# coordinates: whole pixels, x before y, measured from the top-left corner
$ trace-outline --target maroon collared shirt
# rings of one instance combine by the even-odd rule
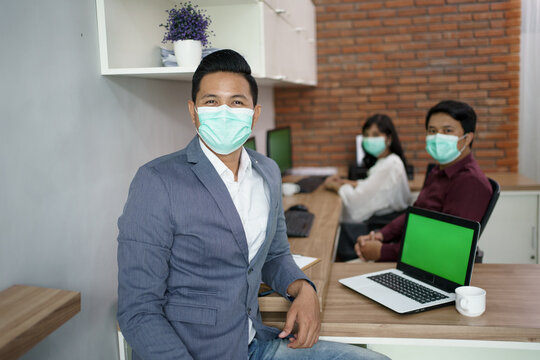
[[[471,153],[461,160],[443,170],[437,165],[431,170],[421,191],[413,206],[449,214],[477,221],[481,220],[487,208],[492,192],[492,188],[487,178],[478,165]],[[381,250],[381,258],[377,261],[398,261],[400,245],[404,228],[405,218],[405,213],[381,229],[384,240]]]

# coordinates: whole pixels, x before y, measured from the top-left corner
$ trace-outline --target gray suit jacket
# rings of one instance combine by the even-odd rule
[[[281,181],[279,169],[273,161],[255,151],[247,150],[254,168],[267,182],[270,195],[270,209],[265,241],[252,262],[248,263],[248,248],[241,220],[225,185],[201,149],[196,136],[185,149],[159,158],[141,167],[132,182],[124,211],[119,219],[118,256],[118,320],[123,334],[138,356],[144,359],[248,359],[248,317],[252,320],[259,339],[275,338],[280,330],[263,325],[261,321],[257,296],[261,279],[284,297],[288,285],[298,279],[308,279],[292,260],[287,238],[281,198]]]

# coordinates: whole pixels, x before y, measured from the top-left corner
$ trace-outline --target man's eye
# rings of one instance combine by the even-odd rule
[[[216,103],[215,100],[208,100],[204,103],[207,104],[215,104]]]
[[[243,102],[239,100],[236,100],[232,102],[234,103],[232,104],[237,105],[243,105]]]

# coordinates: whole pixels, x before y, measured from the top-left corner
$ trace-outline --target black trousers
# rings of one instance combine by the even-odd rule
[[[358,236],[368,234],[370,230],[370,226],[366,223],[341,223],[340,226],[341,227],[340,236],[338,241],[337,256],[339,261],[346,261],[354,259],[358,257],[355,252],[354,247],[357,242]]]

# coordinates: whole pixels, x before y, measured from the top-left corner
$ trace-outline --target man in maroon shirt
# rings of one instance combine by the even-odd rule
[[[441,102],[430,109],[426,116],[426,150],[437,161],[437,165],[431,170],[419,195],[413,206],[445,213],[477,221],[481,220],[485,212],[492,193],[491,185],[472,155],[471,151],[476,122],[476,115],[473,109],[467,104],[462,102],[448,100]],[[355,252],[362,260],[387,261],[398,261],[400,246],[405,220],[405,214],[398,217],[379,231],[365,235],[359,236],[355,245]]]

